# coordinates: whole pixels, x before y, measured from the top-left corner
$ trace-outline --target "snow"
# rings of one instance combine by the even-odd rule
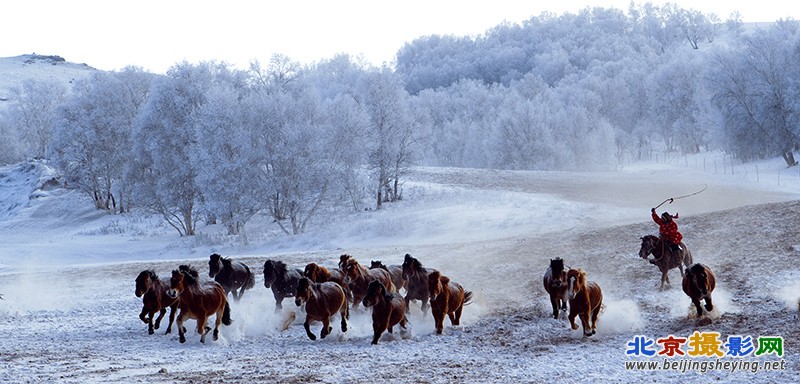
[[[530,172],[416,167],[404,185],[403,201],[387,205],[385,209],[316,220],[306,234],[287,238],[266,216],[249,223],[244,237],[230,237],[218,226],[200,226],[198,237],[182,238],[155,216],[109,215],[94,210],[88,195],[51,186],[54,173],[44,162],[29,162],[0,168],[0,331],[0,382],[32,382],[364,382],[646,382],[792,382],[798,377],[798,304],[800,284],[796,262],[800,253],[797,219],[800,208],[800,177],[796,168],[786,169],[779,159],[731,167],[722,154],[709,153],[654,163],[632,163],[608,173]],[[279,259],[296,268],[313,261],[333,268],[341,253],[349,253],[363,263],[376,260],[399,265],[407,252],[476,293],[474,303],[465,308],[461,327],[445,327],[445,335],[435,336],[432,317],[412,303],[411,330],[406,336],[384,334],[377,346],[371,346],[371,314],[361,309],[352,311],[348,332],[342,335],[335,318],[333,334],[324,340],[310,341],[303,330],[301,311],[287,331],[277,329],[289,311],[298,311],[291,300],[284,300],[284,311],[276,313],[271,291],[264,288],[261,267],[266,259]],[[245,262],[258,274],[256,287],[232,306],[233,325],[222,328],[220,341],[201,344],[189,320],[186,344],[179,344],[177,332],[164,336],[167,318],[153,336],[138,318],[142,301],[134,296],[134,279],[141,270],[152,268],[163,278],[181,263],[193,263],[207,280],[207,258],[213,251]],[[767,372],[626,371],[625,344],[637,334],[650,337],[687,336],[696,330],[719,332],[723,335],[783,336],[787,370]],[[709,265],[717,273],[716,306],[709,326],[690,318],[690,301],[681,290],[679,271],[671,271],[672,288],[658,291],[658,269],[638,257],[639,236],[657,232],[648,210],[668,197],[690,194],[707,186],[706,191],[659,208],[680,213],[679,225],[696,261]],[[568,321],[551,319],[549,302],[540,282],[550,258],[562,257],[570,267],[582,268],[603,288],[605,308],[599,319],[597,335],[587,338],[569,328]]]
[[[11,88],[20,86],[25,80],[32,79],[39,81],[52,81],[64,84],[66,88],[70,89],[71,82],[89,76],[95,69],[85,64],[77,64],[61,60],[58,56],[28,54],[17,56],[0,58],[0,101],[0,109],[5,108],[12,96]]]

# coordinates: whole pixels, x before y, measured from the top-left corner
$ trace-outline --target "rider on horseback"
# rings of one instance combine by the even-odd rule
[[[673,216],[666,211],[662,213],[661,218],[655,213],[655,208],[651,208],[651,214],[655,223],[659,225],[659,231],[662,239],[669,243],[673,252],[678,254],[681,250],[679,245],[682,240],[682,235],[678,230],[677,223],[672,219],[677,219],[678,215],[677,213]]]

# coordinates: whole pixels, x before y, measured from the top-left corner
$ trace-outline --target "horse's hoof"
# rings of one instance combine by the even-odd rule
[[[152,335],[153,333],[154,335],[154,330],[152,329],[148,329],[148,334]]]
[[[590,337],[591,337],[593,333],[591,332],[587,332],[589,333],[585,333],[585,336]]]
[[[179,340],[180,343],[185,343],[186,341],[185,337],[180,337]]]

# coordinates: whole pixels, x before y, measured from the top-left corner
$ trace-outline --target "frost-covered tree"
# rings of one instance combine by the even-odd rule
[[[216,81],[230,81],[235,76],[225,64],[212,62],[193,64],[184,62],[173,66],[164,77],[156,79],[149,98],[136,122],[134,138],[136,161],[131,170],[131,177],[135,178],[134,198],[138,203],[159,214],[182,235],[194,235],[197,222],[201,219],[200,214],[204,188],[197,181],[202,168],[195,160],[193,153],[198,150],[198,143],[196,125],[200,109],[208,102],[208,91]],[[243,77],[237,81],[244,83]]]
[[[5,114],[6,123],[11,123],[16,132],[21,145],[23,154],[28,157],[43,158],[47,155],[52,138],[52,127],[53,119],[57,106],[63,102],[68,90],[64,84],[51,80],[26,79],[20,86],[11,88],[12,100]]]
[[[419,139],[415,130],[417,126],[409,108],[409,97],[399,77],[385,67],[370,73],[365,77],[360,89],[361,101],[369,118],[367,145],[369,156],[369,166],[372,171],[377,210],[382,207],[383,202],[396,200],[400,198],[399,190],[400,180],[412,163],[416,144]]]
[[[130,186],[126,178],[128,168],[133,157],[132,149],[133,145],[132,138],[133,122],[147,98],[152,75],[136,68],[127,68],[119,72],[96,72],[86,79],[77,81],[73,88],[72,94],[56,114],[53,143],[50,156],[69,184],[82,190],[91,196],[97,208],[117,212],[123,212],[130,209]]]
[[[794,154],[800,144],[800,94],[797,74],[800,70],[800,54],[797,47],[800,42],[797,22],[780,22],[774,27],[756,34],[743,37],[743,51],[733,50],[721,53],[713,60],[717,70],[709,71],[709,84],[714,94],[714,100],[720,110],[723,120],[721,132],[725,148],[743,160],[748,160],[781,154],[789,167],[797,164]]]

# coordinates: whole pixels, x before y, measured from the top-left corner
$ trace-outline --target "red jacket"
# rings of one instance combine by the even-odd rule
[[[652,217],[655,223],[659,225],[659,231],[662,237],[674,244],[679,244],[682,240],[682,234],[678,230],[677,223],[673,220],[667,222],[663,221],[655,212],[652,212]]]

